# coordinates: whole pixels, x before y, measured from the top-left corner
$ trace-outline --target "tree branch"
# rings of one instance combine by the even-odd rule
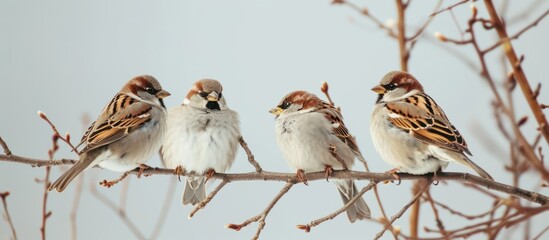
[[[540,131],[549,144],[549,125],[540,105],[534,95],[527,78],[520,64],[519,59],[516,54],[509,37],[506,28],[498,14],[491,0],[484,0],[485,5],[491,19],[492,23],[498,34],[502,43],[504,52],[505,52],[510,65],[515,66],[514,73],[516,79],[519,84],[527,102],[529,105],[539,125]]]

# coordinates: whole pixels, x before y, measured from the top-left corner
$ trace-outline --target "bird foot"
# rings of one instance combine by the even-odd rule
[[[302,169],[298,169],[296,175],[297,178],[303,183],[308,186],[308,184],[305,173]]]
[[[328,180],[328,179],[332,174],[334,170],[333,170],[332,166],[328,165],[326,165],[325,168],[325,177],[327,182]]]
[[[144,169],[145,170],[151,168],[151,167],[145,164],[140,163],[138,168],[139,170],[137,176],[137,178],[141,178],[142,174],[143,176],[147,176],[149,175],[143,175]]]
[[[401,180],[397,173],[399,170],[398,168],[394,168],[386,172],[389,173],[395,178],[395,180],[399,181],[395,184],[397,185],[400,185],[401,181]],[[394,182],[393,180],[390,182]]]
[[[182,166],[177,166],[174,170],[174,174],[177,175],[179,181],[181,181],[181,179],[180,179],[182,175],[184,175],[186,171]]]
[[[207,182],[211,177],[212,179],[213,175],[217,172],[213,169],[208,169],[206,173],[206,178],[205,182]]]

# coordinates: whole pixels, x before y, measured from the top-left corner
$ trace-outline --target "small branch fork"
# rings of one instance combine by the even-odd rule
[[[265,220],[272,209],[281,198],[298,182],[294,181],[288,181],[285,185],[275,197],[263,211],[259,214],[247,220],[240,224],[230,224],[226,225],[227,228],[232,229],[238,231],[244,227],[248,226],[251,222],[259,222],[257,230],[255,234],[252,238],[254,240],[258,239],[261,232],[265,225]]]

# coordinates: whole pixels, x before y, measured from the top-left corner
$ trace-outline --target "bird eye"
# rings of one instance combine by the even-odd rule
[[[218,95],[218,98],[221,99],[222,97],[222,95],[221,91]]]
[[[283,102],[279,107],[282,109],[287,109],[290,105],[290,103],[288,102]]]
[[[390,91],[396,89],[398,85],[395,83],[390,83],[382,86],[385,88],[385,89]]]
[[[208,95],[208,93],[206,92],[200,92],[199,95],[204,98],[206,98]]]
[[[150,87],[147,87],[146,86],[145,91],[152,95],[154,95],[160,91]]]

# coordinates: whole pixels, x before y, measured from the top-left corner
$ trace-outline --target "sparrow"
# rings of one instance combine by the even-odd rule
[[[304,91],[295,91],[286,95],[275,108],[269,111],[276,117],[275,130],[276,140],[279,148],[290,167],[297,169],[297,178],[306,184],[305,172],[325,171],[327,177],[335,170],[342,170],[351,169],[356,157],[364,161],[353,136],[351,136],[344,123],[340,111],[311,93]],[[336,186],[345,205],[359,193],[353,180],[343,180],[335,179],[331,180]],[[346,210],[350,222],[354,222],[358,219],[371,218],[370,210],[363,198],[359,198],[355,203]]]
[[[195,82],[184,100],[182,105],[169,109],[167,121],[167,132],[161,154],[164,163],[167,167],[181,171],[193,172],[199,175],[207,175],[187,177],[182,199],[183,205],[195,205],[206,198],[205,183],[214,173],[221,173],[227,171],[234,162],[240,137],[240,124],[238,112],[229,109],[222,93],[222,86],[219,81],[211,79],[203,79]]]
[[[71,181],[83,171],[97,165],[108,170],[122,172],[134,169],[149,160],[154,153],[160,148],[166,129],[166,109],[162,99],[171,94],[163,89],[160,84],[153,76],[143,75],[132,78],[127,82],[102,111],[96,121],[92,123],[76,147],[85,146],[79,153],[79,160],[50,186],[49,190],[55,189],[59,192],[63,191]]]
[[[371,117],[370,130],[371,136],[374,146],[384,161],[395,167],[390,172],[394,174],[398,171],[418,175],[434,172],[444,169],[450,162],[456,162],[470,168],[478,173],[482,177],[493,180],[487,172],[468,158],[465,154],[472,156],[464,139],[456,128],[450,122],[441,107],[428,95],[424,91],[423,87],[416,78],[407,72],[399,71],[391,71],[384,76],[378,85],[371,90],[379,94]]]

